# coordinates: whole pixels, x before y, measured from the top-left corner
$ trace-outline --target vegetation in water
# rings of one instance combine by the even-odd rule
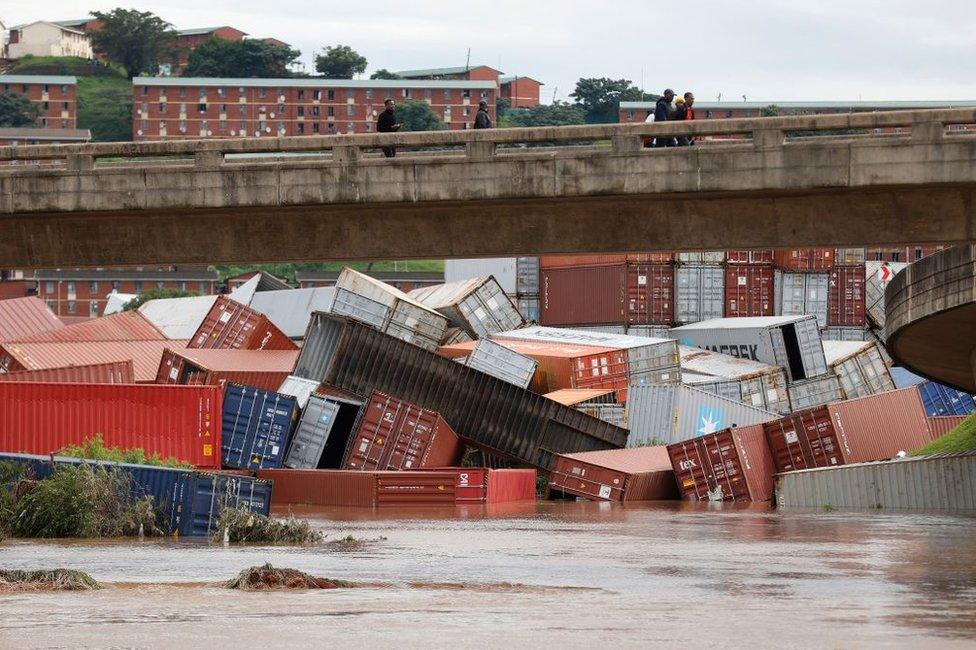
[[[232,542],[255,542],[277,544],[293,544],[310,545],[322,543],[325,535],[313,529],[307,520],[300,520],[296,518],[276,519],[268,517],[239,508],[223,508],[220,514],[217,530],[213,533],[213,540],[218,541],[226,540]]]
[[[66,446],[57,451],[54,455],[93,460],[100,460],[124,463],[180,468],[192,468],[190,464],[173,457],[162,457],[159,453],[148,454],[141,448],[124,449],[117,447],[107,447],[99,434],[78,445],[72,445]]]
[[[931,455],[935,454],[967,452],[976,450],[976,414],[973,414],[943,436],[912,452],[913,456]]]
[[[72,590],[95,590],[103,588],[98,582],[85,572],[74,570],[57,569],[51,570],[24,571],[20,570],[0,570],[0,593],[11,591]]]
[[[20,478],[21,474],[21,468],[14,463],[0,462],[0,541],[10,535],[16,504],[12,488]]]
[[[354,584],[346,581],[315,577],[295,569],[277,568],[268,563],[262,566],[255,566],[241,571],[239,575],[225,584],[226,588],[248,591],[288,589],[330,589],[355,586]]]

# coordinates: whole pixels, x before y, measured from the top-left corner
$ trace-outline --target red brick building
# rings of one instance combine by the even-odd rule
[[[398,71],[393,73],[404,79],[421,80],[466,80],[491,81],[498,85],[501,73],[500,71],[485,65],[476,65],[474,66],[467,66],[423,69]]]
[[[0,75],[0,92],[9,92],[24,96],[41,107],[41,113],[37,123],[38,127],[49,129],[76,129],[76,77],[55,75]]]
[[[542,83],[530,77],[514,76],[501,76],[499,80],[501,97],[509,100],[511,108],[531,108],[540,105],[540,95]]]
[[[176,63],[176,69],[183,69],[187,65],[189,53],[204,43],[213,38],[237,42],[244,40],[247,34],[241,30],[228,26],[197,28],[178,30],[177,46],[179,53]]]
[[[134,79],[134,137],[135,141],[205,138],[262,137],[372,132],[385,99],[426,101],[451,130],[472,129],[479,100],[487,99],[493,120],[497,88],[495,82],[460,80],[420,81],[408,80],[364,80],[301,78],[276,79],[180,78],[150,77]]]

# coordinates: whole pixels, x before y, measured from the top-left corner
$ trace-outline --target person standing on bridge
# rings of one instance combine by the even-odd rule
[[[692,92],[686,92],[683,97],[683,101],[679,100],[679,103],[674,113],[673,118],[674,121],[690,121],[694,120],[695,115],[693,107],[695,98]],[[695,141],[693,136],[679,136],[677,139],[677,146],[686,146],[693,145]]]
[[[487,101],[483,100],[479,102],[479,106],[474,123],[474,129],[488,129],[492,128],[492,124],[490,116],[488,112],[488,106]]]
[[[671,107],[672,101],[674,100],[675,94],[673,90],[668,87],[657,101],[655,108],[655,117],[654,121],[657,123],[671,121],[673,115]],[[669,147],[676,146],[676,142],[674,138],[660,138],[655,138],[654,147]]]
[[[378,117],[376,127],[377,133],[393,133],[399,131],[402,125],[397,120],[395,109],[395,102],[391,97],[384,101],[385,109]],[[382,150],[385,157],[392,158],[396,156],[396,148],[393,146],[383,146]]]

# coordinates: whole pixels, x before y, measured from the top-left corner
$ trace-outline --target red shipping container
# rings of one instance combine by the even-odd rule
[[[140,311],[125,311],[98,318],[90,319],[63,327],[18,338],[17,343],[80,343],[113,342],[168,341],[164,333],[156,327]]]
[[[628,259],[628,255],[624,254],[599,254],[595,255],[559,255],[541,256],[539,259],[539,265],[540,269],[560,269],[581,267],[602,266],[620,266],[625,264]]]
[[[7,373],[0,373],[0,381],[58,383],[115,384],[131,384],[136,383],[132,360],[117,362],[64,367],[58,368],[19,371]]]
[[[379,392],[373,392],[362,412],[358,426],[346,450],[342,465],[343,469],[364,470],[402,470],[450,467],[456,464],[460,459],[462,447],[457,435],[439,413],[419,407],[413,404]]]
[[[725,501],[754,502],[771,501],[775,469],[762,424],[727,429],[686,441],[673,444],[667,447],[678,488],[684,500],[693,501]]]
[[[298,346],[263,314],[226,297],[218,297],[213,306],[187,345],[191,349],[233,349],[256,350],[299,350]]]
[[[167,348],[179,348],[182,342],[165,340],[157,341],[136,340],[132,341],[43,342],[31,343],[9,342],[0,344],[0,370],[11,372],[17,371],[58,369],[66,367],[121,362],[132,362],[136,382],[154,383],[156,379],[160,362]]]
[[[834,268],[830,273],[828,293],[828,305],[827,324],[831,326],[853,326],[862,327],[866,324],[865,317],[865,265]]]
[[[773,264],[774,258],[774,251],[771,249],[758,249],[756,250],[731,250],[726,252],[726,261],[730,264]]]
[[[931,438],[934,440],[948,433],[970,416],[928,416],[927,419]]]
[[[201,468],[220,468],[222,391],[215,387],[2,382],[0,386],[0,451],[49,455],[68,445],[79,444],[100,434],[107,446],[129,449],[140,448],[151,454],[175,458]]]
[[[668,264],[674,261],[674,252],[631,252],[626,255],[626,262],[637,264]]]
[[[298,357],[299,351],[202,349],[190,350],[174,350],[166,349],[158,366],[156,378],[159,384],[207,385],[218,386],[226,382],[231,382],[262,389],[276,391],[293,370]]]
[[[534,501],[536,497],[537,473],[536,469],[489,469],[487,477],[487,493],[485,502],[489,504],[496,504],[523,501]]]
[[[384,507],[454,505],[457,476],[454,470],[420,471],[363,471],[300,469],[272,469],[257,471],[259,479],[273,480],[272,507],[280,507],[294,505]]]
[[[627,283],[628,299],[627,322],[631,325],[672,325],[674,318],[674,267],[669,264],[628,264],[627,269]]]
[[[756,317],[773,315],[774,307],[774,272],[771,266],[765,265],[756,265],[735,264],[726,266],[725,289],[725,317]]]
[[[0,341],[16,340],[23,337],[52,330],[63,328],[64,324],[47,305],[44,301],[36,297],[22,297],[0,301]]]
[[[626,320],[626,265],[615,265],[549,269],[541,269],[540,274],[540,322],[545,325],[581,325],[624,324]]]
[[[781,472],[889,459],[894,457],[900,451],[911,451],[925,445],[932,439],[919,394],[915,386],[796,412],[789,416],[762,424],[777,471]]]
[[[666,446],[655,446],[558,455],[550,476],[549,491],[573,495],[591,500],[622,501],[671,500],[678,498],[673,471]]]
[[[826,270],[832,268],[834,264],[834,249],[818,248],[814,249],[804,249],[776,250],[774,254],[774,263],[779,268],[790,271],[811,271]]]

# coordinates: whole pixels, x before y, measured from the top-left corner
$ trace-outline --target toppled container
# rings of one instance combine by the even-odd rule
[[[371,507],[438,506],[452,506],[456,504],[455,491],[457,476],[455,470],[417,471],[367,471],[292,469],[259,470],[258,477],[274,483],[273,506],[309,505],[333,507]]]
[[[672,500],[678,498],[672,467],[666,448],[662,446],[625,449],[561,455],[557,457],[549,482],[549,494],[560,493],[590,500],[611,501],[629,501]]]
[[[650,385],[631,388],[628,404],[628,416],[630,428],[629,447],[648,445],[667,445],[718,431],[725,428],[763,422],[778,419],[779,414],[754,407],[685,385]]]
[[[531,385],[539,364],[537,360],[489,339],[485,339],[453,346],[451,352],[444,355],[463,361],[464,365],[508,382],[523,388],[527,388]],[[453,351],[469,350],[468,354],[463,357],[454,356]]]
[[[230,383],[226,386],[223,403],[222,424],[222,462],[225,467],[251,470],[281,467],[291,435],[299,411],[296,398],[279,393]]]
[[[617,402],[616,394],[614,390],[610,389],[561,389],[544,394],[545,397],[567,406],[575,406],[584,403],[601,403],[612,404]]]
[[[900,367],[891,367],[890,372],[896,388],[917,387],[926,415],[932,417],[938,416],[969,415],[976,410],[976,403],[972,395],[951,387],[927,380]]]
[[[865,268],[862,264],[857,266],[837,267],[830,271],[829,306],[827,324],[833,326],[864,326],[866,322],[865,299],[866,301]]]
[[[275,391],[291,373],[299,354],[299,351],[215,349],[184,349],[178,350],[166,349],[160,362],[157,374],[157,384],[209,385],[216,386],[231,382]]]
[[[266,317],[260,313],[231,299],[221,296],[216,301],[186,346],[190,349],[285,350],[297,350],[298,346]]]
[[[725,306],[724,313],[726,317],[768,317],[774,314],[775,300],[774,272],[771,266],[738,264],[725,266]]]
[[[493,504],[535,500],[537,472],[533,469],[494,469],[474,467],[460,467],[458,468],[444,468],[455,472],[457,479],[455,486],[455,500],[457,504],[470,503],[482,503]]]
[[[540,322],[551,326],[578,325],[622,324],[626,322],[627,273],[625,263],[612,266],[580,266],[560,268],[550,268],[543,266],[540,272]]]
[[[300,411],[306,407],[310,397],[316,390],[320,386],[319,382],[289,375],[282,383],[277,392],[285,395],[289,395],[295,398]]]
[[[831,277],[826,273],[799,273],[783,272],[777,270],[774,275],[775,297],[775,314],[787,316],[805,315],[810,314],[816,316],[818,324],[821,328],[827,326],[828,306],[828,291]]]
[[[970,416],[927,416],[927,420],[929,428],[930,434],[933,440],[937,439],[948,433],[958,426]]]
[[[185,341],[192,338],[218,299],[218,296],[191,296],[190,297],[159,299],[148,301],[139,307],[138,312],[164,334],[168,339]]]
[[[303,336],[312,313],[316,311],[328,311],[334,299],[335,288],[330,286],[256,292],[250,300],[249,306],[266,317],[286,336],[292,339],[299,339]]]
[[[114,362],[84,365],[74,365],[61,368],[51,368],[35,370],[27,370],[4,373],[0,373],[0,381],[7,382],[73,383],[96,384],[135,384],[134,364],[131,360]]]
[[[429,350],[435,350],[443,338],[448,325],[447,318],[401,291],[391,286],[349,268],[343,268],[336,283],[333,302],[329,309],[331,313],[356,319],[392,336]]]
[[[725,306],[725,272],[722,267],[709,265],[682,265],[675,268],[675,321],[680,324],[691,323],[723,317]]]
[[[0,344],[0,372],[12,372],[32,370],[57,370],[72,366],[99,364],[131,363],[136,383],[151,383],[155,381],[162,356],[167,348],[179,348],[182,342],[165,340],[137,340],[130,341],[39,342],[31,343],[7,342]]]
[[[426,409],[389,395],[374,391],[365,406],[357,428],[346,450],[342,468],[356,470],[413,470],[454,466],[460,460],[462,446],[456,434],[439,413]]]
[[[337,469],[341,467],[352,433],[358,422],[365,401],[352,396],[331,392],[327,395],[311,394],[295,429],[284,464],[285,467],[296,469]]]
[[[794,382],[788,384],[788,393],[790,398],[791,410],[797,411],[843,400],[843,391],[840,379],[837,375],[829,374],[818,377]]]
[[[0,451],[33,454],[51,454],[69,445],[78,445],[100,434],[107,446],[128,449],[140,448],[151,454],[174,458],[200,468],[220,468],[220,428],[222,393],[217,387],[183,386],[35,383],[1,382],[0,387]]]
[[[63,328],[64,324],[44,301],[35,296],[24,297],[7,299],[0,301],[0,341],[18,340],[23,337],[58,329]]]
[[[521,327],[526,323],[515,305],[493,276],[485,276],[457,282],[416,289],[407,295],[448,318],[449,325],[460,327],[473,339],[482,339],[493,333]]]
[[[714,433],[669,445],[667,449],[678,487],[684,500],[698,501],[762,502],[771,500],[773,491],[773,476],[775,468],[762,425],[758,424],[743,427],[727,428]]]
[[[627,431],[423,349],[406,343],[355,321],[325,314],[316,314],[313,318],[294,374],[360,395],[369,395],[373,390],[395,395],[440,413],[467,444],[547,470],[554,454],[621,447],[626,444]]]
[[[754,407],[785,414],[791,412],[785,371],[782,367],[699,348],[694,348],[681,345],[679,349],[682,372],[701,376],[692,384],[697,388],[739,401]]]
[[[627,316],[626,321],[628,325],[671,325],[674,321],[674,283],[675,277],[674,266],[670,264],[633,264],[627,264]]]
[[[931,435],[918,392],[912,387],[851,400],[843,401],[797,412],[784,418],[765,423],[764,428],[772,455],[778,472],[880,460],[896,457],[899,451],[910,451],[921,447],[931,441]]]
[[[839,378],[844,400],[892,390],[896,387],[877,343],[873,341],[852,342],[848,341],[823,341],[825,358],[832,373]]]
[[[703,348],[737,357],[783,367],[789,381],[794,382],[827,374],[827,368],[819,329],[815,317],[808,316],[785,316],[757,318],[727,318],[701,322],[672,329],[672,335],[683,345]]]

